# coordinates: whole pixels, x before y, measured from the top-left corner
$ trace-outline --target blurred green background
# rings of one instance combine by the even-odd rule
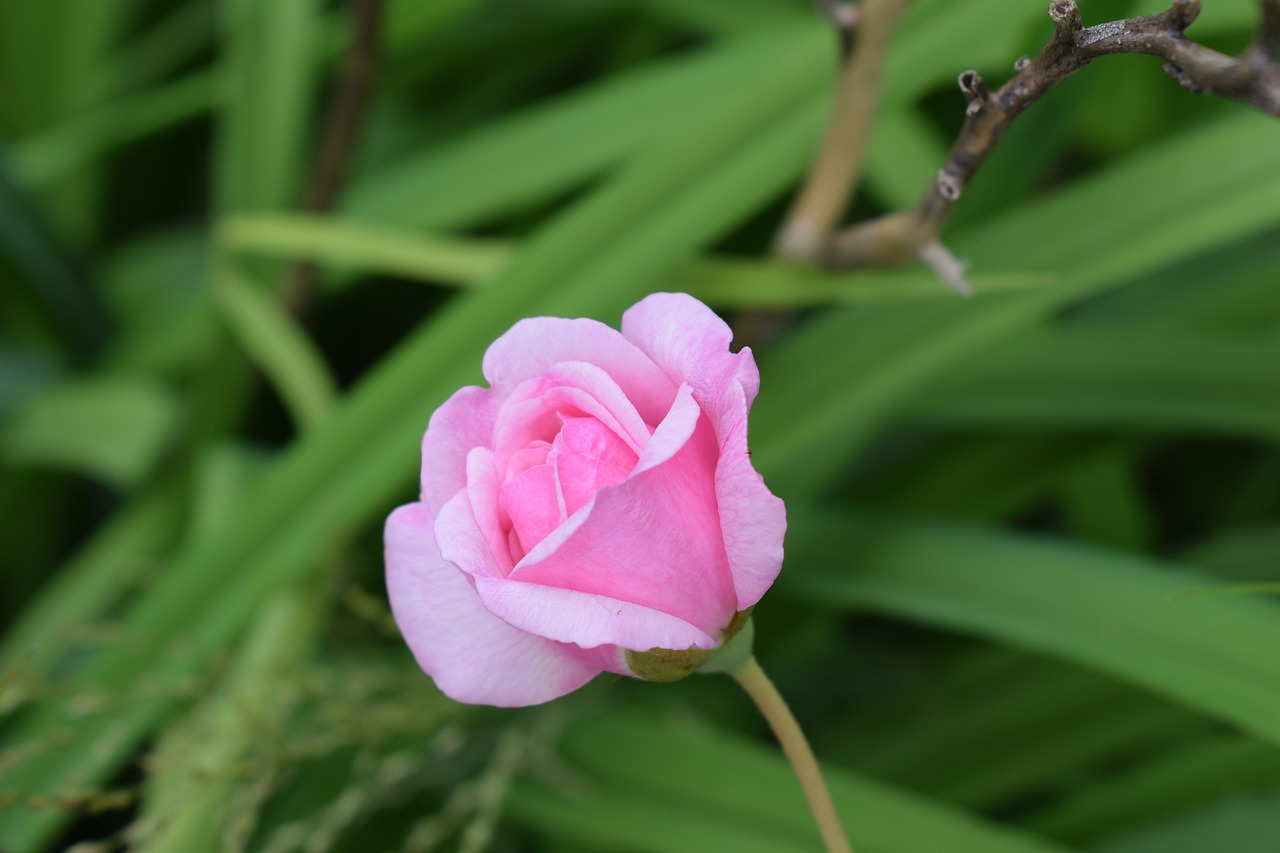
[[[420,673],[390,624],[382,581],[381,519],[414,496],[420,435],[432,410],[460,385],[477,382],[483,348],[519,317],[542,314],[616,320],[647,291],[688,290],[721,311],[756,352],[764,379],[751,424],[754,461],[789,508],[788,558],[780,582],[756,611],[757,651],[811,736],[859,853],[1276,851],[1280,825],[1280,124],[1245,107],[1183,92],[1150,57],[1104,57],[1022,116],[963,198],[946,242],[970,262],[975,298],[956,299],[921,268],[828,275],[769,264],[768,243],[822,130],[836,59],[835,39],[805,0],[389,0],[374,95],[334,213],[300,213],[349,38],[347,8],[318,0],[2,0],[0,33],[0,850],[198,850],[805,851],[819,846],[798,788],[747,699],[720,676],[660,686],[607,679],[545,707],[508,711],[453,705]],[[917,0],[893,45],[866,174],[851,220],[911,205],[939,167],[964,113],[955,75],[973,67],[997,85],[1051,34],[1043,2]],[[1257,24],[1254,0],[1211,0],[1189,35],[1229,53],[1241,50]],[[1162,10],[1160,2],[1083,2],[1085,23]],[[314,288],[294,287],[300,259],[315,262]]]

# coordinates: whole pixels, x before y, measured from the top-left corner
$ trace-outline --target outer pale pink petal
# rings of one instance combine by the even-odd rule
[[[466,459],[467,479],[466,498],[477,529],[487,545],[489,554],[497,570],[505,576],[514,566],[515,560],[509,549],[509,537],[502,527],[498,507],[500,488],[492,451],[483,447],[476,447],[469,452]]]
[[[429,674],[444,693],[460,702],[510,707],[539,704],[573,691],[591,679],[601,670],[570,654],[555,642],[517,630],[487,611],[464,574],[441,558],[432,535],[432,518],[426,506],[419,503],[400,507],[388,518],[385,535],[388,592],[395,620],[420,666]]]
[[[716,489],[722,533],[740,610],[756,604],[777,578],[783,562],[786,515],[783,501],[771,493],[754,467],[748,454],[746,406],[745,396],[739,387],[729,391],[741,413],[723,438],[721,454],[716,473]]]
[[[585,647],[610,646],[646,651],[652,648],[683,649],[694,647],[709,649],[715,646],[716,640],[705,632],[677,617],[640,605],[586,592],[498,578],[476,578],[476,589],[487,610],[512,625],[540,636]]]
[[[729,411],[723,392],[734,382],[742,384],[747,408],[753,402],[759,387],[759,375],[749,348],[733,354],[729,349],[733,331],[709,308],[688,294],[657,293],[647,297],[623,313],[622,334],[647,354],[677,382],[688,382],[693,388],[695,397],[706,412],[717,424]]]
[[[533,549],[510,574],[510,581],[574,591],[633,603],[677,618],[716,638],[739,608],[721,536],[714,485],[717,450],[714,434],[685,385],[666,419],[658,428],[631,476],[620,484],[601,489],[588,504]],[[655,637],[630,646],[613,636],[578,633],[568,639],[586,647],[612,642],[634,649],[687,647],[662,645],[663,639]],[[504,610],[501,615],[512,623],[533,631],[526,617]],[[601,624],[593,621],[577,625],[578,630],[596,630]]]
[[[539,317],[521,320],[489,347],[484,357],[483,372],[493,387],[501,389],[513,388],[521,382],[540,376],[560,362],[584,362],[601,368],[614,380],[647,423],[658,423],[673,400],[678,384],[615,329],[593,320]]]
[[[432,414],[422,442],[421,497],[433,512],[438,512],[444,504],[466,485],[467,454],[475,447],[491,447],[500,399],[493,391],[469,385],[459,390]]]
[[[434,540],[443,559],[470,575],[503,577],[508,573],[492,552],[493,545],[475,518],[468,493],[464,490],[449,500],[434,517]]]
[[[720,443],[720,463],[716,472],[716,490],[725,545],[740,609],[754,605],[775,580],[781,568],[786,521],[784,504],[769,491],[751,463],[747,443],[747,417],[759,387],[759,374],[749,348],[734,354],[729,351],[732,333],[728,326],[707,307],[687,294],[662,294],[649,296],[623,314],[622,332],[675,377],[691,384],[698,401],[712,420]]]

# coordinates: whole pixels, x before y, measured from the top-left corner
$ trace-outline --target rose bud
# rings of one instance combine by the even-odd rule
[[[602,671],[666,681],[692,671],[736,631],[781,570],[785,509],[754,469],[747,449],[747,418],[760,381],[751,351],[730,352],[731,329],[708,308],[686,294],[654,294],[633,306],[623,316],[621,332],[593,320],[538,317],[520,321],[490,346],[482,364],[490,388],[463,387],[433,414],[422,442],[421,501],[394,510],[384,529],[387,584],[395,620],[419,664],[447,695],[462,702],[509,706],[539,704],[573,691]]]

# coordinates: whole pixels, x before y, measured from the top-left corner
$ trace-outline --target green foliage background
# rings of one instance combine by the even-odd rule
[[[381,578],[380,520],[415,491],[418,439],[431,411],[460,385],[477,382],[483,348],[520,316],[594,316],[610,323],[647,291],[688,290],[739,322],[776,309],[785,320],[741,324],[764,376],[751,427],[754,460],[789,508],[788,560],[778,585],[757,610],[757,652],[809,731],[859,852],[1274,851],[1280,821],[1280,125],[1241,106],[1185,93],[1148,57],[1106,57],[1021,117],[964,198],[946,241],[971,262],[976,298],[956,299],[918,268],[828,276],[764,261],[772,231],[817,142],[833,78],[835,40],[805,2],[786,0],[392,0],[375,100],[339,210],[323,218],[296,213],[345,41],[344,11],[317,0],[4,0],[0,12],[0,793],[0,849],[25,853],[98,838],[147,850],[813,851],[818,843],[795,782],[746,699],[720,676],[661,686],[605,679],[545,707],[506,712],[451,704],[421,675],[389,624]],[[857,218],[911,204],[942,162],[964,109],[953,79],[967,67],[999,82],[1050,34],[1042,2],[918,0],[894,43]],[[1190,35],[1228,52],[1247,44],[1257,16],[1251,0],[1210,0]],[[300,257],[320,265],[320,284],[299,321],[283,306],[284,280]],[[1085,23],[1162,9],[1160,2],[1084,2]]]

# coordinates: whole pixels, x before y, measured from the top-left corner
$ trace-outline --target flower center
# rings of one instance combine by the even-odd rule
[[[551,442],[536,439],[511,456],[499,493],[499,504],[510,523],[508,536],[513,558],[516,562],[574,513],[586,505],[599,490],[622,482],[635,467],[639,458],[626,442],[596,418],[560,416],[561,426]]]

